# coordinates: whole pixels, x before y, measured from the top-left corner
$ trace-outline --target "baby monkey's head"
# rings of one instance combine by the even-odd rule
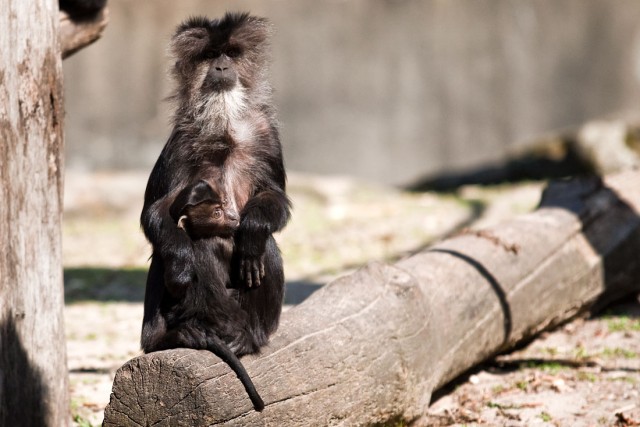
[[[198,182],[183,189],[177,196],[170,209],[171,215],[178,227],[186,231],[192,239],[197,239],[215,237],[230,237],[239,225],[239,215],[227,202],[210,184],[203,180],[199,180]]]

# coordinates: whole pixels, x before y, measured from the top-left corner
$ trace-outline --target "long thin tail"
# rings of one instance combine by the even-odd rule
[[[246,370],[238,358],[220,338],[214,335],[213,336],[207,335],[208,349],[230,366],[242,383],[256,411],[262,411],[265,406],[253,383]]]

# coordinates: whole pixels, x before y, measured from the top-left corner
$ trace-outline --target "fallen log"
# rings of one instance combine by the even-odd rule
[[[260,356],[244,357],[243,362],[267,405],[262,413],[255,412],[239,381],[226,365],[207,351],[179,349],[140,356],[126,363],[116,374],[110,402],[105,411],[104,426],[137,425],[141,426],[364,425],[419,418],[428,406],[432,392],[472,366],[584,311],[640,289],[640,172],[626,172],[601,181],[596,179],[558,183],[546,188],[539,210],[492,228],[465,232],[391,265],[372,263],[323,287],[298,306],[285,313],[279,331]]]

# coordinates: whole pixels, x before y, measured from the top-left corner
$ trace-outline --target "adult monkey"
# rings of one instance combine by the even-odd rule
[[[160,314],[166,327],[166,334],[156,333],[156,341],[150,341],[144,351],[156,351],[179,347],[189,347],[209,350],[226,362],[239,378],[256,410],[261,411],[264,407],[264,403],[238,356],[259,351],[249,327],[249,317],[227,290],[230,280],[230,261],[233,249],[233,234],[239,224],[237,212],[232,210],[215,184],[200,180],[180,192],[170,208],[171,215],[178,228],[182,229],[193,241],[197,283],[184,287],[181,295],[166,295],[161,301]]]
[[[249,316],[251,332],[259,346],[265,345],[278,324],[284,295],[284,278],[279,250],[271,234],[285,227],[290,215],[290,203],[285,192],[286,177],[271,94],[271,88],[267,80],[269,25],[266,20],[245,14],[227,13],[222,19],[192,18],[180,25],[172,38],[171,50],[175,59],[173,74],[177,84],[176,91],[172,98],[176,105],[173,121],[173,130],[152,171],[147,185],[141,219],[142,229],[154,248],[147,280],[141,343],[144,350],[160,335],[166,333],[166,324],[160,312],[163,299],[182,295],[186,286],[195,286],[197,281],[193,244],[187,234],[177,227],[170,214],[170,208],[177,194],[190,183],[200,180],[222,183],[222,190],[228,197],[233,209],[240,213],[240,223],[235,235],[231,270],[234,296]]]

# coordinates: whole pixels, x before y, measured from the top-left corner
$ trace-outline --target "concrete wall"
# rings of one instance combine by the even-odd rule
[[[102,41],[66,61],[67,137],[68,166],[72,168],[150,168],[169,132],[167,104],[161,101],[170,91],[166,45],[175,25],[187,16],[195,14],[221,15],[225,10],[246,10],[269,17],[276,27],[272,73],[281,120],[286,163],[291,170],[347,174],[388,183],[403,184],[444,170],[459,169],[502,159],[510,148],[542,133],[615,112],[640,109],[640,2],[620,0],[306,0],[218,1],[196,0],[110,0],[111,21]]]

